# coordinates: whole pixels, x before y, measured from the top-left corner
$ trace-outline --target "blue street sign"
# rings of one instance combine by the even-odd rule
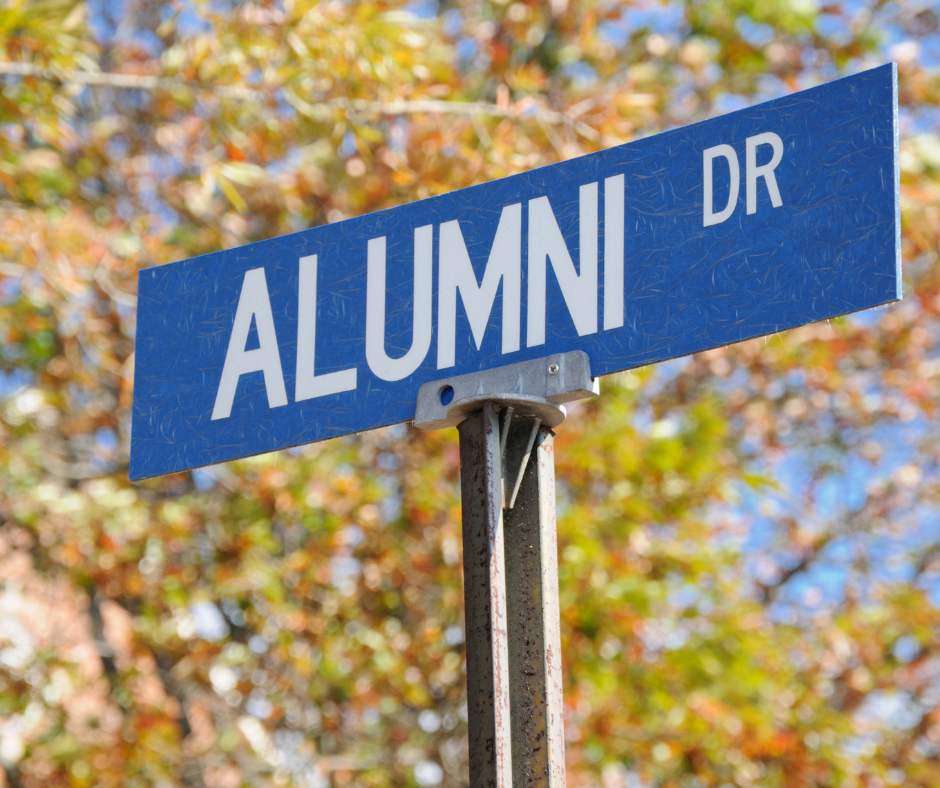
[[[888,65],[737,112],[569,161],[349,220],[140,272],[130,477],[145,478],[412,420],[419,386],[426,382],[572,350],[586,351],[596,377],[895,301],[901,297],[896,69]]]

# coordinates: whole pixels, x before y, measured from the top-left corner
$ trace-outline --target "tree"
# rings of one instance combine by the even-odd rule
[[[600,400],[574,408],[556,440],[569,784],[573,786],[932,786],[940,779],[936,583],[938,476],[940,148],[935,122],[940,82],[930,51],[938,33],[937,9],[912,3],[695,2],[627,5],[599,0],[416,2],[79,3],[74,0],[11,0],[0,7],[0,485],[0,762],[12,786],[460,785],[466,782],[457,445],[453,431],[423,436],[404,426],[133,485],[126,474],[137,270],[410,201],[608,146],[896,59],[900,70],[905,301],[897,306],[605,379]]]

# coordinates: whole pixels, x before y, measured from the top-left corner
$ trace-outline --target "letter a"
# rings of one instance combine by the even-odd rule
[[[259,371],[263,372],[269,408],[281,407],[288,404],[269,296],[263,267],[247,271],[244,278],[211,420],[223,419],[230,416],[239,380],[242,375]],[[245,349],[253,316],[255,320],[260,347],[249,351]]]

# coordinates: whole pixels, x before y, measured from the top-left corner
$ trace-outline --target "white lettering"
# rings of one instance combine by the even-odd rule
[[[781,138],[775,133],[767,132],[746,139],[746,199],[748,216],[757,212],[757,177],[763,177],[774,208],[781,207],[782,202],[775,176],[774,171],[782,159],[784,148]],[[758,167],[756,163],[758,145],[767,144],[772,146],[773,152],[771,161]]]
[[[373,373],[382,380],[393,381],[402,379],[413,373],[423,361],[430,346],[432,331],[432,288],[433,228],[431,224],[415,229],[413,323],[412,345],[404,356],[394,359],[388,356],[385,348],[386,316],[386,236],[368,240],[366,323],[366,356],[368,364]]]
[[[704,178],[704,217],[703,226],[707,227],[724,222],[731,216],[736,206],[739,192],[740,180],[740,169],[736,152],[730,145],[722,144],[705,150],[703,154]],[[717,213],[713,212],[713,159],[719,156],[724,157],[728,163],[730,171],[730,185],[727,205],[723,210]]]
[[[528,282],[527,347],[545,344],[546,257],[550,258],[554,272],[576,329],[579,336],[596,333],[597,327],[597,182],[580,186],[579,209],[580,274],[576,272],[570,254],[547,197],[540,197],[529,201],[528,242]]]
[[[438,339],[438,370],[455,365],[457,292],[460,292],[477,349],[480,350],[485,330],[492,310],[500,280],[503,282],[502,311],[502,354],[519,351],[521,312],[521,242],[522,212],[521,203],[503,207],[485,270],[482,283],[478,285],[458,220],[450,221],[441,225],[439,248]]]
[[[295,401],[301,401],[347,391],[354,390],[357,384],[357,368],[336,371],[316,376],[315,371],[315,350],[317,307],[317,254],[300,258],[299,265],[297,356],[296,367]]]
[[[230,416],[239,380],[242,375],[259,371],[263,372],[269,408],[281,407],[288,403],[264,269],[258,268],[247,271],[244,278],[211,420],[226,418]],[[255,320],[260,347],[249,351],[245,350],[253,316]]]
[[[625,207],[625,178],[622,174],[605,179],[604,200],[605,204],[604,245],[604,330],[622,327],[624,323],[624,277]]]

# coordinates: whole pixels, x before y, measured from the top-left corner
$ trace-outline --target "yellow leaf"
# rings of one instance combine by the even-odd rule
[[[245,201],[231,181],[222,174],[218,173],[217,184],[222,192],[238,213],[242,214],[247,212],[248,207]]]

